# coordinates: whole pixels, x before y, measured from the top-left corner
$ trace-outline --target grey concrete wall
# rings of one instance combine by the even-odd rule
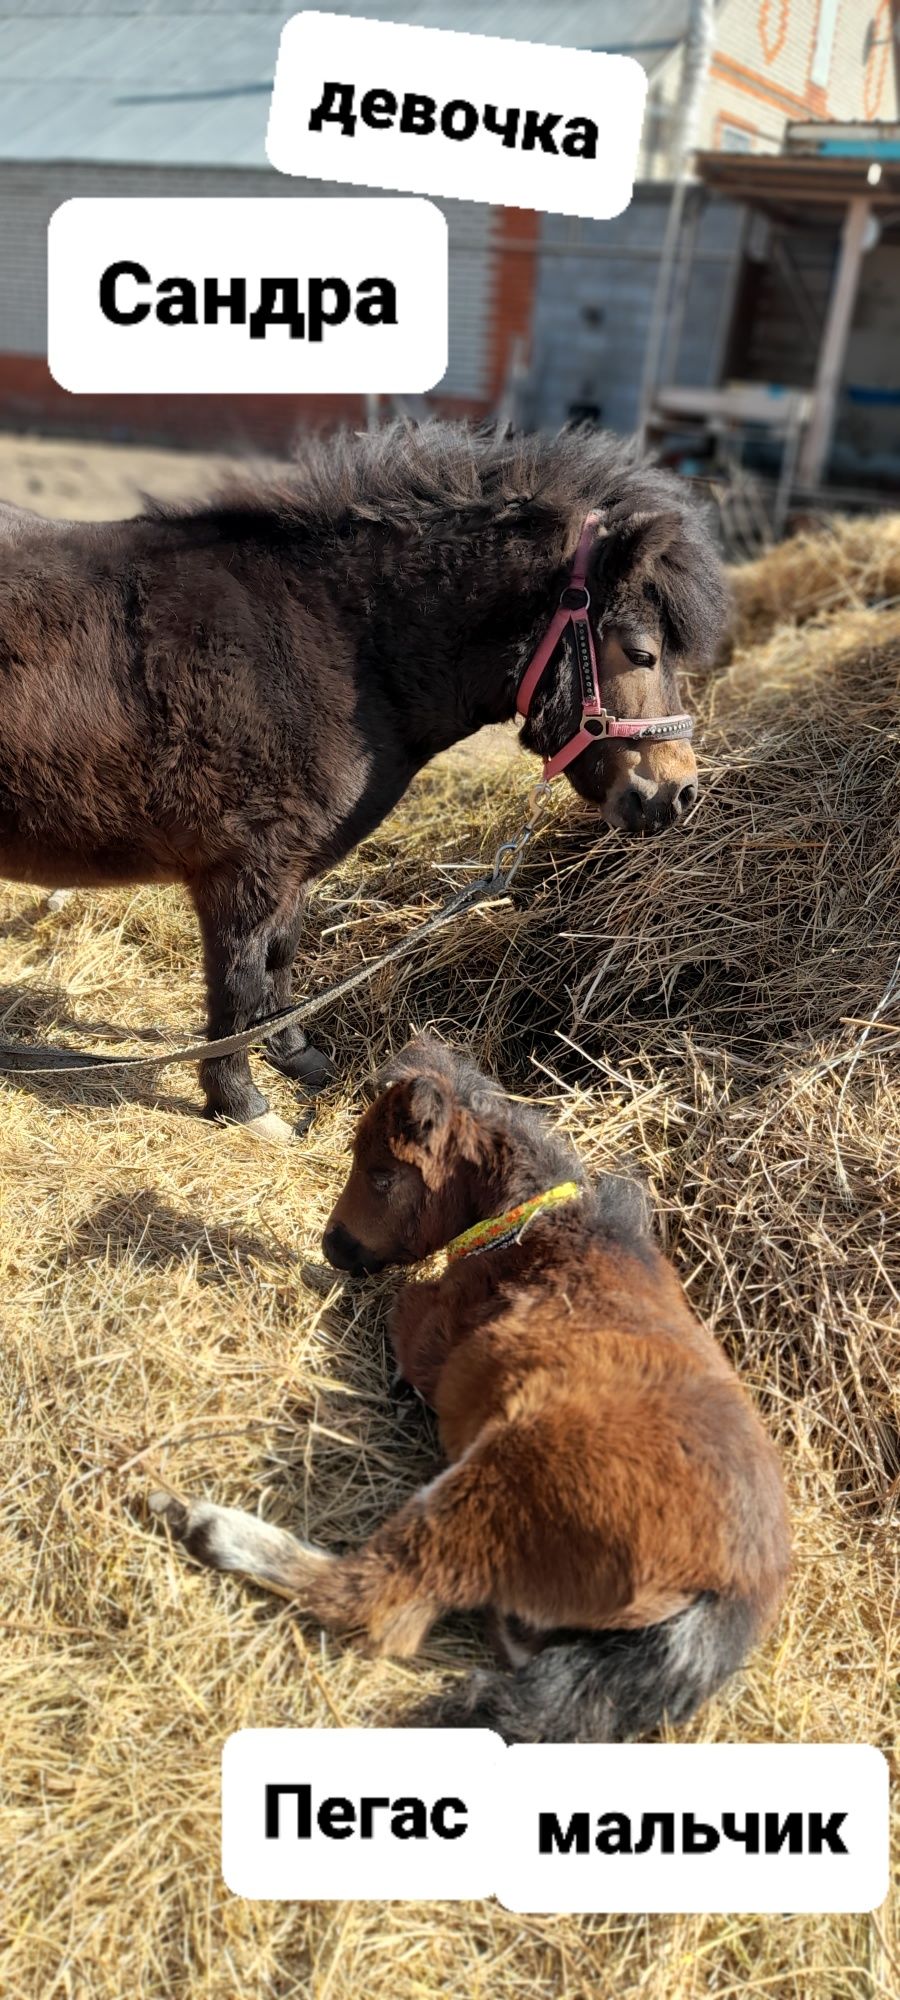
[[[600,422],[624,433],[635,429],[641,381],[671,191],[668,185],[643,185],[623,215],[608,222],[575,222],[548,215],[542,221],[540,269],[534,323],[534,382],[529,415],[534,422],[555,427],[580,410],[598,409]],[[690,274],[686,281],[687,255],[676,280],[673,319],[681,319],[681,332],[664,361],[661,379],[693,386],[717,380],[741,235],[742,211],[728,202],[709,202],[699,192],[691,200],[683,240],[686,250],[694,243]]]

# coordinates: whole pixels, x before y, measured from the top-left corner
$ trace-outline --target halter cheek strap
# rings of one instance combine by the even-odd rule
[[[691,740],[694,722],[688,714],[646,718],[616,718],[603,705],[598,664],[589,614],[590,596],[586,583],[587,566],[601,514],[593,510],[585,518],[567,581],[555,613],[523,676],[517,695],[517,711],[524,717],[528,717],[535,691],[562,637],[571,626],[582,698],[581,728],[558,752],[544,762],[544,782],[551,781],[585,750],[601,739],[617,737],[637,741]]]

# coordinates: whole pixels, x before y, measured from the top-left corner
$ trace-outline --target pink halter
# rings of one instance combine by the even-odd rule
[[[551,623],[528,665],[517,693],[517,711],[524,717],[528,717],[534,693],[567,626],[572,627],[582,695],[582,718],[579,730],[556,754],[544,762],[543,781],[550,782],[580,754],[598,740],[615,737],[634,741],[690,739],[693,733],[693,719],[684,713],[658,718],[620,719],[609,714],[602,702],[598,664],[589,616],[590,595],[585,583],[588,560],[600,514],[594,510],[586,516],[565,587]]]

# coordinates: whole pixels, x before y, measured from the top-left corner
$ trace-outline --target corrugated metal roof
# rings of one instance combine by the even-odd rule
[[[198,165],[266,165],[264,145],[269,100],[281,25],[298,8],[271,0],[14,0],[0,0],[0,159]],[[322,0],[322,11],[635,54],[650,70],[681,40],[689,0],[593,0]]]

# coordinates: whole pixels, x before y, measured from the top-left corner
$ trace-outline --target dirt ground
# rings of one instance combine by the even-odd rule
[[[414,1027],[433,1026],[549,1108],[590,1167],[638,1171],[693,1304],[739,1368],[784,1454],[795,1536],[794,1572],[783,1619],[741,1672],[681,1735],[694,1742],[870,1742],[897,1759],[900,1419],[900,1023],[895,975],[900,889],[900,610],[857,564],[840,594],[837,543],[817,553],[835,588],[828,612],[801,627],[778,599],[735,664],[689,689],[702,743],[703,794],[685,832],[647,843],[603,834],[561,787],[511,904],[484,911],[328,1016],[319,1037],[339,1068],[305,1138],[282,1151],[204,1122],[191,1069],[131,1080],[0,1075],[0,1992],[5,2000],[538,2000],[899,2000],[900,1942],[894,1905],[860,1916],[521,1917],[488,1899],[458,1904],[252,1904],[225,1891],[219,1867],[219,1759],[224,1737],[243,1726],[383,1724],[485,1653],[471,1621],[439,1625],[414,1663],[371,1660],[314,1630],[271,1593],[193,1567],[150,1521],[146,1495],[157,1484],[256,1509],[336,1547],[358,1542],[436,1466],[434,1438],[418,1405],[390,1400],[385,1320],[395,1278],[344,1286],[322,1264],[319,1235],[345,1171],[362,1076]],[[203,1001],[194,917],[177,889],[77,893],[56,913],[39,890],[0,883],[0,1041],[143,1050],[198,1023]],[[533,773],[503,730],[429,767],[379,833],[313,889],[304,976],[323,986],[400,934],[445,895],[449,865],[485,856],[518,822]],[[205,492],[232,460],[0,437],[0,496],[54,514],[99,519],[136,510],[143,489],[168,500]],[[296,1117],[296,1093],[259,1064],[274,1109]]]
[[[140,511],[144,494],[169,502],[205,495],[223,475],[234,470],[235,460],[230,457],[79,441],[61,442],[34,437],[0,433],[0,498],[56,518],[99,520],[122,518]]]

